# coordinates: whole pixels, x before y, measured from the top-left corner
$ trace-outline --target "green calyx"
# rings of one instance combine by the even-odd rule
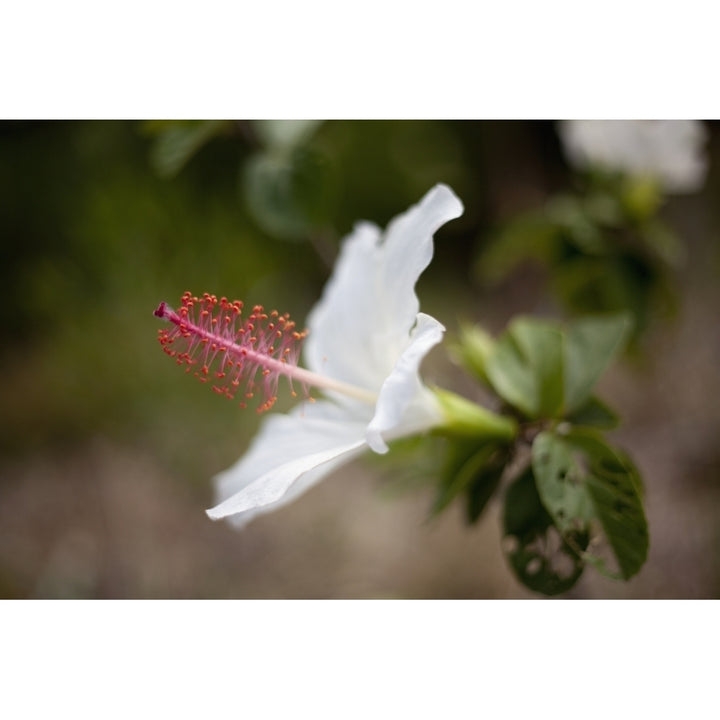
[[[514,419],[495,413],[456,394],[446,390],[434,388],[433,392],[439,402],[445,417],[445,422],[436,429],[442,434],[467,437],[490,438],[508,441],[512,441],[517,436],[518,426]]]

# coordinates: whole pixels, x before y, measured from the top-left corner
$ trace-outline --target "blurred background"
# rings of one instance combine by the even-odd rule
[[[208,520],[203,510],[213,503],[210,478],[240,457],[261,420],[252,409],[244,411],[185,376],[160,350],[153,310],[162,299],[174,305],[185,290],[214,293],[288,312],[300,325],[323,289],[341,239],[360,218],[384,225],[442,180],[465,202],[466,212],[436,234],[435,258],[417,286],[422,309],[446,324],[450,344],[461,320],[479,322],[497,334],[517,312],[564,317],[572,311],[547,265],[523,261],[500,273],[494,243],[517,217],[544,209],[549,199],[576,187],[579,181],[564,154],[554,122],[332,121],[322,123],[192,122],[0,122],[0,278],[3,291],[0,366],[0,597],[19,598],[495,598],[535,597],[515,580],[503,557],[498,502],[474,526],[466,526],[460,506],[428,521],[434,490],[397,464],[368,457],[345,467],[290,506],[257,519],[242,531]],[[600,393],[623,418],[612,440],[631,453],[645,480],[651,542],[649,559],[638,576],[623,584],[587,570],[569,598],[703,598],[720,596],[720,313],[719,174],[720,126],[708,123],[706,183],[697,193],[670,196],[657,212],[679,240],[672,264],[637,264],[621,295],[643,319],[633,348],[601,382]],[[426,359],[422,375],[429,381],[471,395],[473,387],[440,347]],[[662,302],[649,302],[640,290],[656,282]]]

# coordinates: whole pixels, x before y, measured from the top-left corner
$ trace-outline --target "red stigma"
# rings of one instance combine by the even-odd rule
[[[164,318],[165,316],[167,304],[165,302],[161,302],[154,312],[152,314],[156,317]]]

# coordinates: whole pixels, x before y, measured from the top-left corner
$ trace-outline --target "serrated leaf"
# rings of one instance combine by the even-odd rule
[[[583,572],[585,564],[581,556],[582,552],[587,546],[589,537],[584,531],[570,533],[573,545],[568,544],[553,526],[553,520],[544,507],[538,494],[532,467],[528,467],[510,486],[506,494],[503,517],[505,553],[512,568],[519,580],[531,590],[548,595],[555,595],[568,591],[577,581]],[[576,552],[573,547],[578,548],[580,552]]]
[[[624,347],[633,325],[630,317],[627,313],[602,317],[583,318],[570,324],[565,332],[564,363],[564,412],[572,412],[584,404],[588,399],[597,381]]]
[[[648,531],[640,493],[639,475],[634,467],[619,453],[611,448],[596,436],[588,432],[575,431],[563,436],[546,430],[536,437],[532,450],[532,464],[541,501],[556,525],[566,538],[579,530],[589,530],[594,522],[602,529],[609,549],[619,569],[619,576],[626,580],[637,573],[646,560],[648,548]],[[606,561],[594,550],[585,553],[585,559],[610,575]]]

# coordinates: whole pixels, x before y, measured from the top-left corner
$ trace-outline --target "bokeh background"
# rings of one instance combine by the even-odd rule
[[[466,213],[437,233],[435,258],[417,286],[423,309],[446,324],[450,343],[461,321],[475,320],[498,333],[517,312],[562,316],[542,269],[528,263],[499,284],[483,280],[482,252],[501,225],[576,182],[562,152],[556,125],[550,122],[336,121],[289,127],[249,122],[11,122],[0,123],[0,280],[3,291],[0,378],[0,597],[18,598],[533,598],[514,578],[503,557],[498,503],[492,504],[476,526],[466,526],[460,506],[428,521],[433,489],[401,464],[368,457],[344,468],[290,506],[255,520],[243,532],[207,519],[203,510],[212,504],[211,477],[234,462],[245,449],[261,419],[186,377],[158,348],[153,310],[162,299],[175,304],[184,290],[211,292],[289,312],[300,325],[323,289],[341,238],[359,218],[384,224],[441,180],[452,186],[465,203]],[[710,172],[701,192],[668,198],[661,216],[681,237],[686,258],[670,275],[678,297],[673,312],[657,312],[638,346],[601,381],[601,394],[623,417],[613,442],[629,450],[644,475],[651,544],[648,563],[630,583],[616,583],[588,570],[568,597],[699,598],[720,596],[720,361],[719,126],[708,123]],[[426,359],[423,376],[444,387],[472,393],[472,385],[439,348]]]

